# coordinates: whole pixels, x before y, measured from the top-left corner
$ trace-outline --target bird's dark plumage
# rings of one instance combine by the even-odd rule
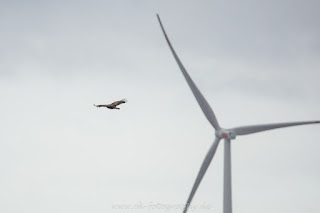
[[[106,107],[110,109],[121,109],[117,107],[119,105],[127,102],[127,100],[125,99],[121,99],[123,100],[112,102],[114,103],[103,105],[95,105],[93,106],[100,107]]]

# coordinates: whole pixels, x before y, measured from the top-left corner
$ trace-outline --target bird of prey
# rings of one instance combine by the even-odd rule
[[[123,100],[112,102],[114,103],[103,105],[96,105],[94,104],[95,107],[106,107],[110,109],[121,109],[117,107],[119,105],[127,102],[127,100],[125,99],[121,99]]]

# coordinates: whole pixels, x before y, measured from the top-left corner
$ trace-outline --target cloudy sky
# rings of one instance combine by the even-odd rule
[[[319,1],[313,0],[245,0],[241,1],[177,0],[148,1],[144,0],[103,0],[12,1],[2,0],[0,5],[0,129],[0,212],[13,213],[128,212],[181,212],[181,208],[187,198],[203,159],[214,138],[213,129],[202,113],[184,79],[166,43],[156,18],[158,12],[177,52],[189,73],[214,110],[221,126],[228,128],[244,125],[320,119],[320,59],[320,26]],[[320,155],[320,125],[310,125],[271,131],[239,138],[232,143],[233,212],[291,212],[320,212]],[[191,212],[222,212],[223,148],[222,142],[193,201],[194,206]],[[121,110],[96,109],[92,104],[108,103],[125,97],[129,102],[121,106]]]

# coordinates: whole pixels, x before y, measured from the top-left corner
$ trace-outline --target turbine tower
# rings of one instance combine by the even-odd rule
[[[187,72],[177,55],[165,31],[160,19],[159,15],[157,14],[158,19],[162,30],[170,49],[184,77],[193,93],[198,103],[206,117],[211,124],[215,130],[215,137],[214,141],[209,150],[201,166],[200,170],[190,193],[184,209],[182,213],[186,213],[201,181],[204,176],[207,169],[215,153],[221,139],[224,139],[224,173],[223,196],[223,213],[232,213],[232,201],[231,178],[231,140],[235,139],[237,136],[251,134],[263,131],[286,127],[301,125],[311,124],[315,124],[320,123],[320,121],[310,121],[296,122],[284,123],[268,124],[260,125],[244,126],[227,129],[220,127],[220,126],[213,111],[210,106],[197,87]]]

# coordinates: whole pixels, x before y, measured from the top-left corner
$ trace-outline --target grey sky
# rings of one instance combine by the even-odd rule
[[[230,127],[252,124],[320,119],[320,71],[320,28],[319,1],[269,1],[130,1],[1,1],[0,16],[0,91],[1,98],[0,133],[0,212],[10,213],[71,212],[133,212],[112,208],[115,204],[128,205],[142,204],[149,207],[153,204],[182,205],[186,200],[204,157],[213,140],[214,132],[198,106],[167,46],[156,18],[158,12],[171,41],[187,70],[214,110],[221,126]],[[319,153],[320,125],[284,129],[248,136],[239,137],[232,145],[233,198],[234,212],[319,212],[320,181]],[[211,205],[209,210],[193,210],[193,212],[222,212],[222,194],[223,144],[221,144],[193,201],[194,206]],[[120,112],[94,108],[92,104],[108,103],[125,97],[130,101],[121,107]],[[168,212],[182,212],[179,208]],[[166,212],[154,208],[153,212]],[[146,209],[136,211],[152,212]]]

